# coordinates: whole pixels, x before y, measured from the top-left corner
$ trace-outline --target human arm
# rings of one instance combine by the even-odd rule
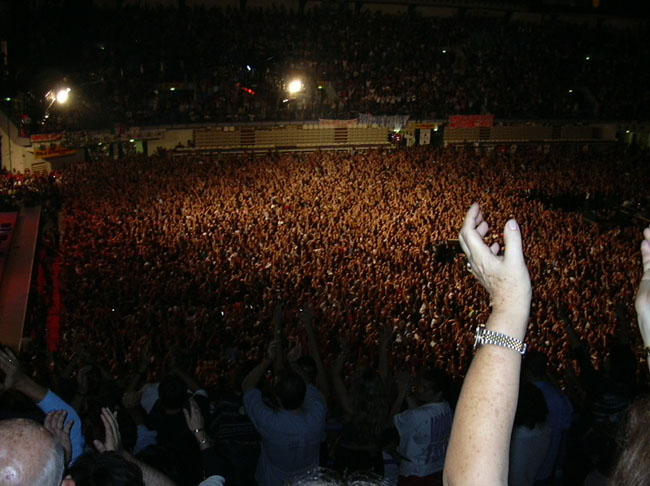
[[[484,345],[477,349],[464,382],[457,406],[444,468],[444,484],[449,486],[468,485],[474,486],[491,485],[507,485],[509,446],[518,396],[521,356],[516,350],[494,345]],[[507,222],[504,231],[505,253],[499,257],[499,244],[495,243],[488,247],[484,240],[489,228],[476,202],[469,209],[459,238],[461,246],[471,266],[471,271],[486,289],[490,296],[492,311],[486,325],[488,329],[522,341],[525,337],[531,300],[531,283],[523,256],[521,231],[514,219]]]
[[[204,425],[204,419],[199,406],[194,398],[190,398],[189,403],[190,405],[189,409],[183,409],[185,420],[188,427],[196,440],[201,452],[204,472],[205,477],[209,477],[215,475],[223,475],[225,468],[215,451],[212,441],[205,430]]]
[[[319,388],[325,397],[329,397],[329,389],[326,370],[321,356],[315,329],[313,322],[313,310],[307,306],[300,315],[301,321],[305,327],[308,339],[309,352],[316,364],[317,372],[316,382]]]
[[[384,384],[388,383],[389,376],[388,355],[388,345],[391,339],[393,332],[392,326],[385,325],[382,330],[380,338],[379,354],[378,363],[378,368],[379,374]]]
[[[644,238],[641,244],[641,251],[643,270],[643,274],[636,294],[635,303],[635,307],[637,314],[638,324],[645,350],[646,358],[650,369],[650,273],[650,228],[646,228],[643,233]]]
[[[342,374],[345,362],[349,354],[349,343],[343,338],[341,341],[341,350],[335,362],[334,371],[332,375],[332,379],[335,393],[337,398],[345,413],[349,417],[353,415],[354,411],[350,397],[344,383]]]
[[[67,412],[64,410],[55,410],[48,413],[45,418],[43,426],[50,432],[61,445],[64,451],[65,467],[69,464],[72,458],[72,444],[70,438],[70,431],[74,422],[71,420],[66,423]]]
[[[116,417],[116,415],[107,408],[102,408],[100,417],[104,425],[105,433],[104,443],[96,439],[93,443],[97,450],[101,453],[108,451],[112,451],[121,456],[128,461],[134,463],[141,469],[145,486],[176,486],[176,483],[159,471],[144,463],[138,460],[125,450],[121,442],[121,437]]]
[[[283,361],[284,357],[283,348],[285,339],[283,321],[283,309],[281,304],[277,304],[273,311],[272,322],[274,329],[274,336],[273,340],[275,348],[275,352],[272,358],[273,368],[275,373],[279,373],[283,369],[284,365]]]
[[[396,379],[398,392],[391,411],[390,416],[392,417],[400,412],[404,401],[408,393],[410,386],[410,377],[408,372],[402,370],[397,373],[395,379]]]
[[[132,376],[127,385],[126,392],[132,392],[138,389],[141,385],[148,369],[150,360],[150,342],[146,342],[142,348],[141,351],[140,361],[139,361],[136,372]]]
[[[277,344],[275,340],[269,344],[268,352],[268,356],[263,359],[261,363],[251,370],[241,383],[242,391],[245,395],[249,391],[255,389],[257,385],[266,372],[273,361],[277,352]]]
[[[46,414],[53,411],[64,410],[66,413],[65,426],[70,422],[74,422],[70,430],[70,438],[72,445],[71,462],[73,463],[83,452],[85,441],[82,431],[81,424],[81,420],[76,411],[68,403],[64,401],[53,392],[37,383],[23,372],[17,357],[10,349],[6,348],[0,351],[0,368],[5,374],[5,378],[0,388],[2,391],[7,390],[12,388],[24,394],[30,399]]]

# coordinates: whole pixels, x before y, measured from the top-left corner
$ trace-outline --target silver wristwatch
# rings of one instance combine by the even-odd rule
[[[478,348],[481,345],[488,344],[495,345],[511,349],[523,355],[526,353],[527,347],[526,343],[505,334],[489,330],[483,325],[479,325],[476,330],[475,335],[474,349]]]

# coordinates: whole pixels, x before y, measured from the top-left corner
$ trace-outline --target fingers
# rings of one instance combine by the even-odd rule
[[[185,419],[186,423],[188,426],[188,428],[192,428],[191,425],[191,419],[190,412],[184,408],[182,409]]]
[[[521,234],[519,226],[515,220],[511,219],[506,224],[504,230],[504,241],[506,249],[504,255],[504,261],[508,264],[524,264],[524,260]]]
[[[12,368],[15,360],[12,358],[12,354],[8,348],[4,348],[6,349],[0,349],[0,363],[3,367],[2,369],[6,371],[6,368]]]
[[[499,243],[495,242],[490,246],[490,250],[495,256],[498,255],[500,248],[500,247]]]
[[[485,237],[489,229],[489,224],[488,226],[487,222],[483,221],[476,228],[476,230],[481,236],[483,238]]]
[[[112,413],[109,408],[102,408],[101,419],[104,425],[105,429],[105,442],[106,446],[112,448],[108,450],[114,450],[118,447],[121,440],[119,429],[116,418],[116,414]]]
[[[643,233],[644,239],[641,244],[641,250],[643,269],[644,274],[650,270],[650,228],[646,228]]]
[[[103,443],[98,440],[94,440],[93,443],[98,452],[102,453],[107,451],[108,450],[104,445]]]
[[[198,404],[194,398],[193,397],[189,399],[190,407],[193,416],[194,415],[200,413],[199,407]]]
[[[18,363],[18,359],[14,352],[13,352],[11,348],[5,348],[4,351],[7,356],[8,356],[10,362],[12,361],[16,363],[17,364]]]
[[[469,209],[467,213],[459,236],[459,240],[461,247],[468,258],[474,259],[477,256],[473,253],[485,253],[488,249],[483,239],[487,234],[489,230],[489,226],[484,219],[479,207],[478,203],[474,203]]]
[[[470,207],[466,214],[464,222],[463,227],[475,227],[477,223],[476,224],[476,220],[480,217],[481,221],[483,220],[479,205],[476,201]]]
[[[44,423],[44,427],[50,431],[50,432],[55,433],[61,430],[65,430],[67,426],[68,432],[73,421],[70,422],[64,426],[67,415],[67,411],[63,410],[55,410],[50,412],[46,415]]]

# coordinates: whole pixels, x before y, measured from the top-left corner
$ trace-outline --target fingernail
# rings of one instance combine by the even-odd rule
[[[517,222],[513,219],[512,219],[508,221],[508,228],[513,231],[514,231],[518,230],[518,226]]]

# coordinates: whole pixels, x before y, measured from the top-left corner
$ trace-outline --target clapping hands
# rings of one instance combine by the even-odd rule
[[[512,219],[507,222],[503,232],[505,245],[504,254],[500,255],[500,245],[496,242],[488,246],[484,240],[489,230],[489,225],[485,220],[478,204],[474,203],[469,209],[459,236],[460,244],[468,260],[468,268],[490,294],[492,308],[495,313],[513,314],[527,317],[530,308],[531,294],[531,284],[529,274],[523,256],[521,231],[516,221]]]

